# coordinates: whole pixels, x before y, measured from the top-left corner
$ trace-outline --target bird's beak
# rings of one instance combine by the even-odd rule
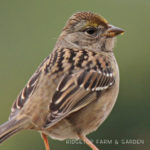
[[[114,37],[118,35],[123,34],[125,31],[123,29],[116,27],[112,25],[108,25],[108,29],[106,31],[103,35],[103,36],[110,37]]]

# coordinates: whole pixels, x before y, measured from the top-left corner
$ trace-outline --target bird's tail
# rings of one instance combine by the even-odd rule
[[[13,118],[6,122],[0,126],[0,143],[1,143],[11,136],[20,131],[21,130],[25,129],[29,123],[28,119],[24,117],[25,118],[21,118],[17,120],[16,118]]]

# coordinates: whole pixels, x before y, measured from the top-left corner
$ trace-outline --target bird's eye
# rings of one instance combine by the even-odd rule
[[[86,34],[91,35],[95,35],[97,31],[97,29],[93,27],[89,27],[91,28],[87,28],[85,31]]]

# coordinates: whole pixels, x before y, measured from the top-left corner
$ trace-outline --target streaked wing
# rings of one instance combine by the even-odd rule
[[[104,91],[109,88],[114,84],[115,79],[114,79],[112,70],[108,67],[102,68],[103,65],[99,61],[97,65],[101,65],[101,68],[97,66],[92,67],[95,63],[94,61],[99,60],[97,59],[93,60],[90,65],[86,65],[85,69],[82,68],[82,69],[75,73],[68,74],[64,75],[64,76],[58,85],[58,86],[53,96],[52,101],[50,105],[50,113],[47,120],[45,127],[49,127],[52,126],[65,117],[74,112],[77,111],[86,106],[90,103],[95,100],[100,96],[102,91]]]

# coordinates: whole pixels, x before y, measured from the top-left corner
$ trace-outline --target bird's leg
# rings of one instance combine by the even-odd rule
[[[41,135],[43,139],[45,146],[46,150],[50,150],[50,149],[47,137],[44,133],[41,133]]]
[[[82,135],[78,134],[78,137],[84,141],[92,150],[99,150],[87,137]]]

